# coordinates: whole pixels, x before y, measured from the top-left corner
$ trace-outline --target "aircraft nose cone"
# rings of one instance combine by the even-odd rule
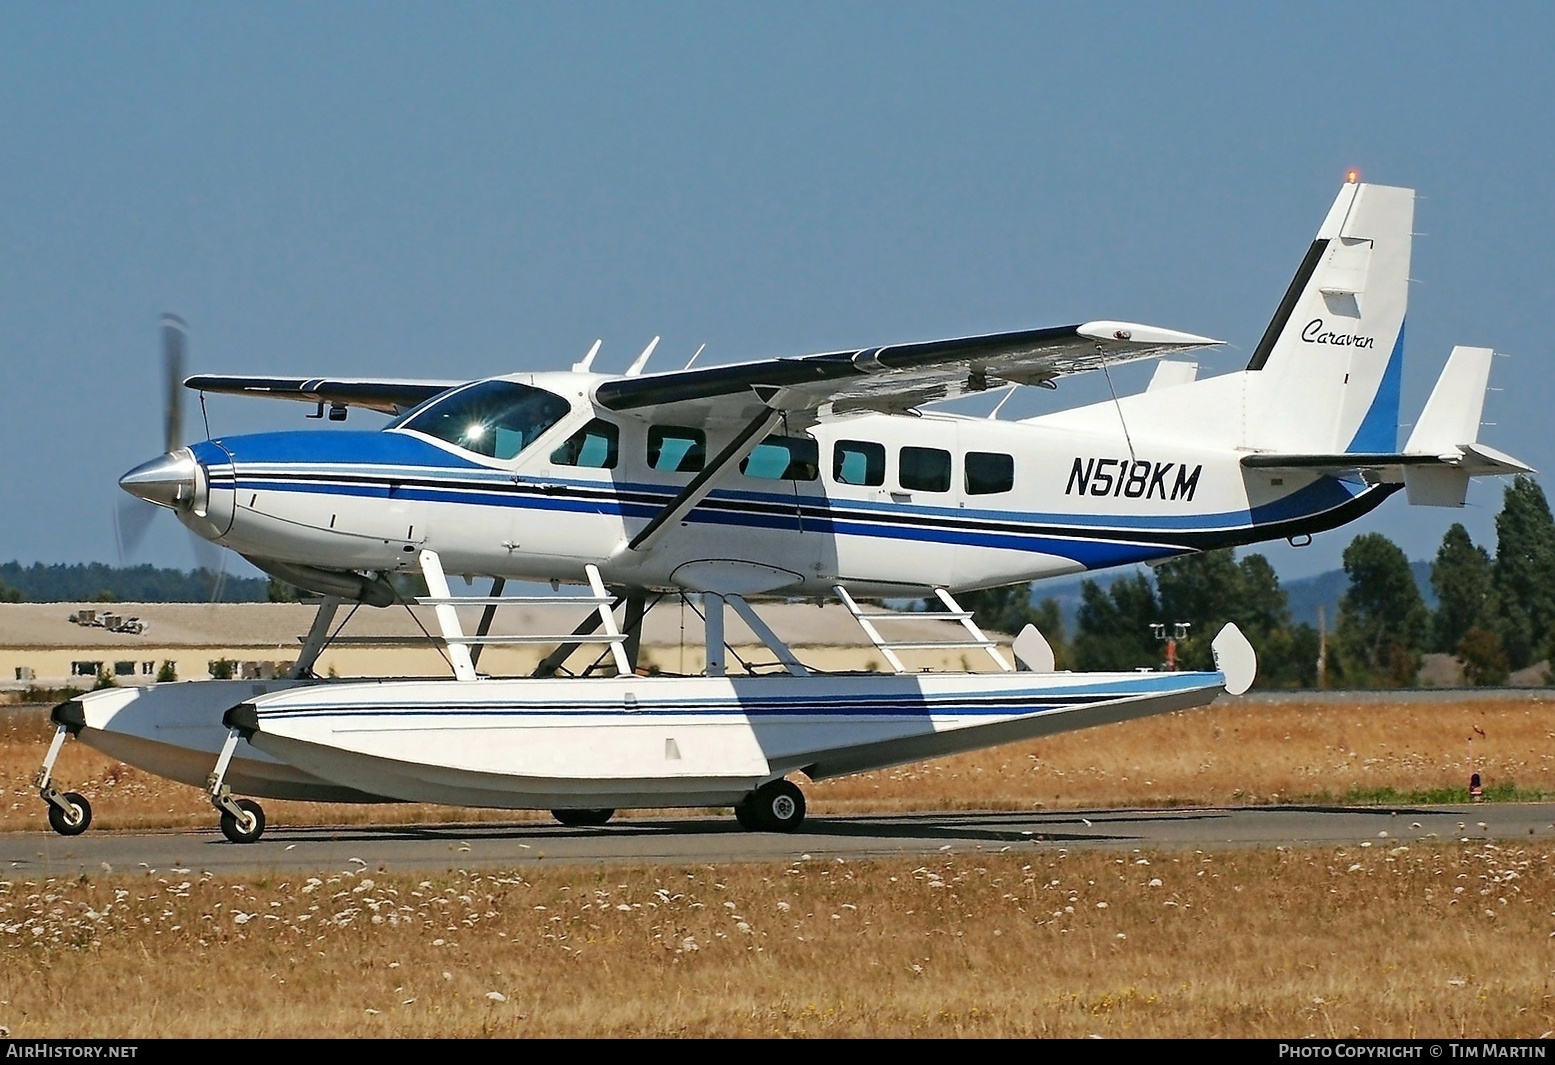
[[[137,466],[119,479],[119,486],[131,494],[157,505],[175,509],[190,507],[194,500],[197,484],[197,467],[193,455],[186,449],[180,449]]]

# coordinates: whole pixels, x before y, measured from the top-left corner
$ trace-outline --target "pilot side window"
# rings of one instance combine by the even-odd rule
[[[617,426],[600,419],[593,419],[551,453],[551,462],[558,465],[581,467],[613,469],[617,466],[619,446],[619,431]]]
[[[833,479],[839,484],[866,486],[882,486],[885,478],[885,447],[879,443],[848,440],[841,440],[834,445],[833,466]]]
[[[951,456],[949,452],[940,449],[908,446],[902,448],[899,455],[899,478],[902,489],[932,492],[949,492],[951,478]]]
[[[437,397],[390,424],[389,429],[403,428],[420,432],[484,456],[510,460],[570,412],[570,404],[561,397],[541,389],[506,380],[487,380]]]
[[[809,481],[818,479],[819,461],[818,444],[812,437],[768,437],[751,452],[740,464],[741,471],[745,476],[757,479]]]
[[[965,490],[968,495],[995,494],[1011,491],[1014,483],[1014,464],[1012,455],[998,453],[968,452],[965,458]]]
[[[706,459],[706,433],[699,429],[675,426],[651,426],[648,435],[646,456],[649,468],[664,472],[696,472],[703,469]]]

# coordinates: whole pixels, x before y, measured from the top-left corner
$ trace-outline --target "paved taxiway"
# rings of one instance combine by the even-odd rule
[[[1299,806],[1233,808],[1115,809],[1052,812],[944,813],[811,818],[797,835],[747,833],[726,817],[623,819],[603,828],[573,829],[541,823],[481,823],[356,827],[272,827],[257,845],[228,844],[217,831],[90,832],[67,839],[44,831],[0,834],[0,873],[9,876],[58,876],[186,869],[222,875],[332,871],[351,866],[410,872],[515,866],[544,862],[623,864],[706,864],[840,858],[854,859],[1067,848],[1225,848],[1351,844],[1390,847],[1415,843],[1470,841],[1526,841],[1555,838],[1555,803],[1355,808]]]

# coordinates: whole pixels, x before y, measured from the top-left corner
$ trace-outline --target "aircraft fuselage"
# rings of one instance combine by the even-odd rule
[[[1167,558],[1187,551],[1301,535],[1349,521],[1390,494],[1389,488],[1319,475],[1271,476],[1241,468],[1241,452],[1044,426],[1042,419],[1008,422],[942,414],[911,416],[865,413],[829,419],[787,434],[780,425],[746,461],[720,475],[712,492],[678,521],[674,534],[641,551],[627,545],[729,440],[737,425],[675,426],[597,409],[580,393],[574,374],[514,378],[557,395],[574,395],[566,413],[508,459],[485,455],[416,430],[287,432],[218,439],[192,447],[202,473],[202,505],[178,513],[196,532],[244,555],[331,569],[394,570],[414,568],[421,549],[437,551],[447,571],[535,580],[581,581],[584,564],[597,564],[607,583],[647,587],[708,586],[708,566],[755,566],[760,591],[815,595],[840,582],[864,594],[889,594],[929,587],[978,588]]]

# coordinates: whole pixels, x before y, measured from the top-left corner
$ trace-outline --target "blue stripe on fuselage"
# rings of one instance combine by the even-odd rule
[[[686,520],[698,524],[813,532],[1042,553],[1072,559],[1089,569],[1163,559],[1183,552],[1182,545],[1161,541],[1183,533],[1223,533],[1310,518],[1349,503],[1363,488],[1325,477],[1270,503],[1240,511],[1180,516],[1045,514],[828,499],[824,494],[715,490]],[[300,431],[234,437],[196,446],[196,457],[212,465],[233,461],[235,487],[253,490],[379,498],[475,505],[542,512],[590,513],[649,519],[677,493],[679,485],[544,478],[546,485],[563,485],[567,492],[542,495],[534,490],[535,479],[481,464],[403,432]]]

